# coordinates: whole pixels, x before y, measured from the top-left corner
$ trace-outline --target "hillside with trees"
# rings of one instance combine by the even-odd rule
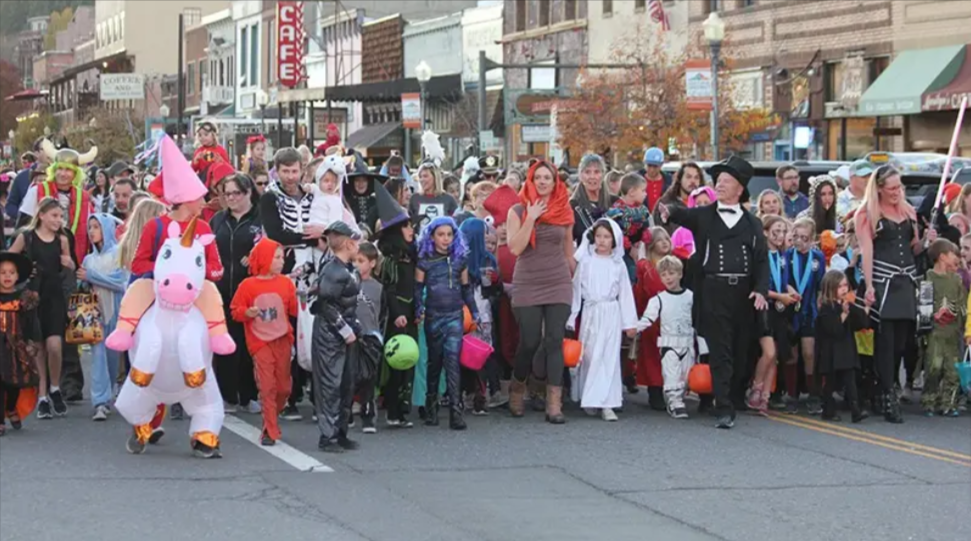
[[[73,8],[83,5],[94,6],[94,0],[5,0],[0,3],[0,31],[4,34],[15,34],[27,28],[26,22],[30,17],[49,15],[55,11],[61,11],[68,7]]]

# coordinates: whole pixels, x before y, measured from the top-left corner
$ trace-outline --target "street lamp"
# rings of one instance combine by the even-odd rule
[[[712,103],[711,135],[712,157],[713,161],[719,161],[719,137],[718,120],[719,116],[718,103],[718,68],[721,45],[725,35],[725,24],[718,14],[713,11],[703,23],[704,34],[709,44],[711,52]]]
[[[427,118],[426,111],[426,84],[432,77],[432,68],[423,60],[415,67],[415,74],[420,86],[421,96],[421,112],[422,116],[421,123],[423,131],[425,130]]]
[[[265,134],[265,111],[269,101],[269,97],[265,91],[261,88],[258,88],[256,94],[257,103],[260,108],[261,112],[261,134]]]

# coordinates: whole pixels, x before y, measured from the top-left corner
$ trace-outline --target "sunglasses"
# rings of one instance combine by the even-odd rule
[[[257,182],[256,181],[255,186],[260,187],[264,187],[268,185],[268,182]]]

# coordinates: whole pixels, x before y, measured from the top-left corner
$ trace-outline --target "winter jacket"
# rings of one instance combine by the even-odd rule
[[[219,290],[225,306],[229,306],[235,290],[239,287],[240,283],[249,276],[249,268],[242,263],[243,259],[247,257],[255,244],[262,238],[263,234],[258,207],[253,207],[249,212],[237,220],[228,210],[221,211],[215,215],[211,224],[221,260],[225,268],[223,276],[216,284]]]

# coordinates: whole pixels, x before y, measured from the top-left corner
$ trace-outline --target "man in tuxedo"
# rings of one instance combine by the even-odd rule
[[[754,310],[765,310],[769,279],[767,248],[760,221],[739,205],[750,197],[746,186],[753,175],[752,165],[740,158],[732,156],[710,168],[709,173],[716,182],[717,204],[692,209],[671,207],[659,203],[661,222],[673,222],[693,232],[698,256],[694,295],[697,331],[707,341],[718,428],[729,429],[734,426],[735,406],[744,404],[744,393],[750,369],[750,333],[755,321]]]

